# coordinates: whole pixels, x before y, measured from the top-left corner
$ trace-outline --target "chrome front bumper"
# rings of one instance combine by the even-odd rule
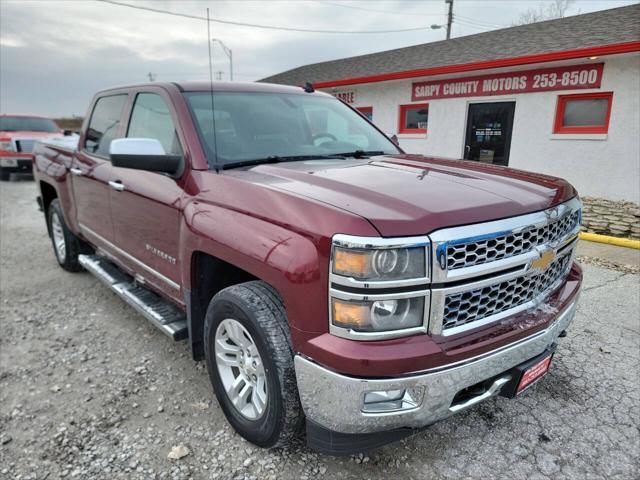
[[[567,329],[573,319],[577,303],[577,299],[557,316],[557,320],[546,329],[518,342],[469,360],[431,370],[419,375],[390,379],[368,379],[348,377],[328,370],[301,356],[295,356],[295,366],[299,393],[303,409],[307,418],[325,428],[336,432],[352,434],[377,432],[402,428],[421,428],[451,415],[479,402],[475,401],[452,405],[455,396],[461,390],[500,375],[518,365],[541,354],[556,341],[561,332]],[[410,391],[414,405],[404,410],[394,412],[374,413],[363,412],[366,392],[400,390]],[[499,393],[503,379],[497,378],[495,388],[489,389],[490,393],[481,396],[480,401]]]

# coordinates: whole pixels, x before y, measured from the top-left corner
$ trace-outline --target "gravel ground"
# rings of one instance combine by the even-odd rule
[[[36,189],[32,181],[0,184],[1,219],[0,448],[0,479],[73,478],[157,479],[261,478],[275,479],[340,478],[407,478],[534,479],[638,478],[640,457],[640,364],[639,275],[585,265],[585,286],[575,323],[561,343],[549,376],[517,400],[495,398],[462,414],[439,423],[418,435],[368,454],[338,459],[314,453],[301,444],[282,451],[265,451],[252,446],[230,430],[214,397],[203,363],[192,362],[186,343],[173,343],[87,273],[69,274],[56,266],[42,216],[35,206]],[[174,453],[189,453],[178,460],[167,457],[174,446]]]

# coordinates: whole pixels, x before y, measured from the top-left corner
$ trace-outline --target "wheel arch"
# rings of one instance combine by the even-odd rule
[[[190,263],[191,288],[186,292],[187,317],[189,337],[189,342],[194,360],[204,359],[203,330],[207,308],[211,300],[218,292],[230,286],[259,279],[250,273],[240,268],[203,251],[194,251],[191,256]]]
[[[46,220],[49,207],[51,203],[54,199],[58,198],[58,193],[55,187],[49,183],[48,183],[40,179],[39,185],[41,194],[43,211]],[[49,236],[51,236],[51,233],[48,222],[46,222]]]
[[[189,328],[192,350],[195,358],[201,357],[202,324],[208,303],[221,288],[251,280],[260,280],[271,286],[282,298],[286,311],[294,348],[297,344],[297,331],[320,333],[328,332],[328,291],[328,258],[323,257],[323,242],[327,242],[326,249],[328,253],[330,238],[306,236],[289,228],[256,217],[214,205],[193,202],[185,208],[181,230],[182,271],[181,275],[188,315]],[[230,279],[213,280],[213,276],[229,274]]]

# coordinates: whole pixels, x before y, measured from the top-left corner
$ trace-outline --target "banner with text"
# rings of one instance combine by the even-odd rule
[[[486,96],[574,89],[600,88],[604,64],[599,64],[579,65],[514,72],[423,82],[415,82],[412,86],[412,100],[417,101],[435,99],[477,96]]]
[[[356,92],[354,91],[347,91],[345,92],[334,92],[333,95],[337,98],[348,104],[354,104],[356,100]]]

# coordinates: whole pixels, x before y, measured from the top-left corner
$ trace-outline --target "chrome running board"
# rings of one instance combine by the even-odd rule
[[[186,314],[177,307],[145,287],[123,272],[110,261],[97,255],[79,255],[79,263],[154,325],[174,340],[182,340],[188,337]]]

